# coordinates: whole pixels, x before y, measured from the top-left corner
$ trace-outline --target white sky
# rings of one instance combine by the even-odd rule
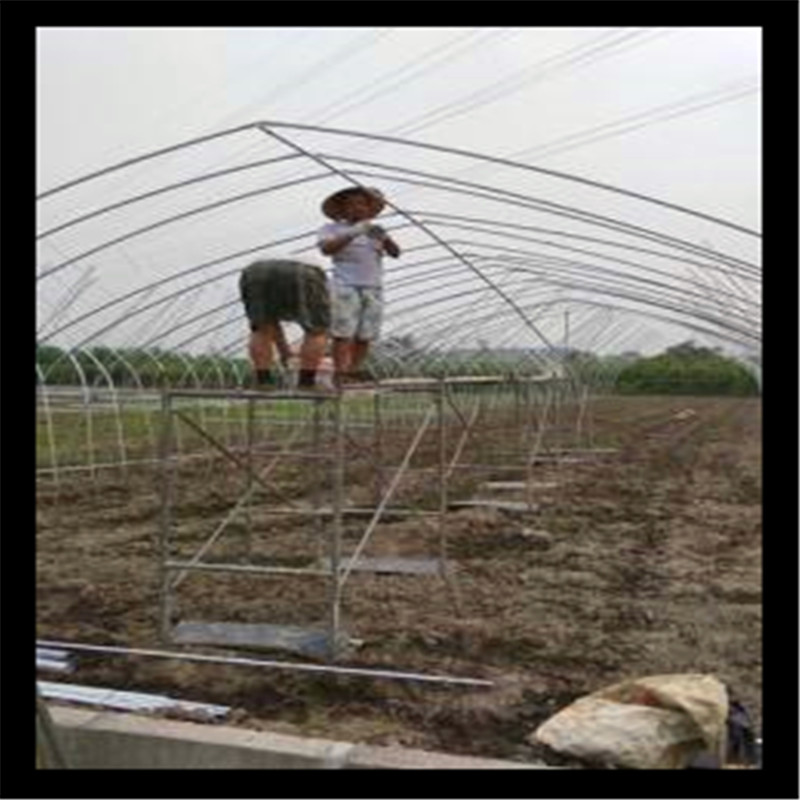
[[[39,192],[119,161],[215,131],[260,119],[313,124],[387,134],[499,156],[583,176],[677,203],[760,231],[760,136],[761,34],[758,28],[339,28],[39,28],[37,60],[37,180]],[[195,172],[288,152],[261,135],[166,160],[161,168],[138,169],[40,204],[40,226],[47,227],[82,212]],[[316,226],[320,198],[343,182],[299,190],[284,207],[260,206],[224,228],[229,250],[245,247],[250,228],[297,231]],[[116,256],[136,259],[133,274],[97,268],[78,311],[170,273],[169,253],[184,243],[159,236],[163,250],[150,247]],[[296,142],[420,168],[437,168],[470,181],[512,180],[493,169],[431,156],[415,160],[399,149],[354,147],[349,141],[298,136]],[[103,242],[116,227],[58,234],[41,246],[39,267]],[[54,280],[40,282],[42,316],[48,316],[87,267],[82,260]],[[526,191],[541,189],[558,202],[591,203],[580,187],[535,181]],[[723,247],[728,242],[718,231],[687,228],[691,235]],[[411,208],[424,195],[395,187]],[[209,227],[197,229],[196,241],[212,248]],[[628,220],[637,219],[638,207],[630,203]],[[603,200],[591,200],[593,210],[604,209]],[[640,210],[646,224],[657,218]]]

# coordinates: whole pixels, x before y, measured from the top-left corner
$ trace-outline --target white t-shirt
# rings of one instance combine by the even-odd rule
[[[363,287],[382,287],[382,263],[383,249],[380,241],[363,234],[357,236],[332,256],[333,266],[333,281],[341,285]],[[318,232],[317,240],[320,245],[328,239],[336,237],[352,227],[349,223],[334,222],[324,225]]]

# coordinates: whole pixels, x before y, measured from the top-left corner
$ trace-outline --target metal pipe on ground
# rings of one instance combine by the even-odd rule
[[[382,678],[457,685],[490,687],[494,685],[493,681],[482,679],[387,670],[379,670],[355,667],[332,666],[299,662],[285,662],[237,657],[231,657],[169,651],[96,645],[51,641],[37,641],[37,646],[62,648],[68,650],[123,655],[154,657],[187,661],[247,666],[321,673],[327,673],[372,678]]]

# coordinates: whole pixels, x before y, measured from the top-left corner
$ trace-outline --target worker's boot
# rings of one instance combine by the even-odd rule
[[[271,370],[257,370],[253,377],[252,388],[261,391],[274,391],[280,388],[280,378],[276,371]]]
[[[298,374],[297,391],[308,391],[321,394],[331,393],[335,390],[322,383],[317,383],[317,374],[315,370],[305,370],[301,369]]]

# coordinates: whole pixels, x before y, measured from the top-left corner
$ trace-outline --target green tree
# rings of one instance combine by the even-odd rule
[[[758,385],[753,375],[743,366],[715,349],[698,347],[691,340],[672,347],[653,357],[641,359],[626,366],[620,371],[616,384],[617,391],[624,394],[730,395],[758,395]]]

